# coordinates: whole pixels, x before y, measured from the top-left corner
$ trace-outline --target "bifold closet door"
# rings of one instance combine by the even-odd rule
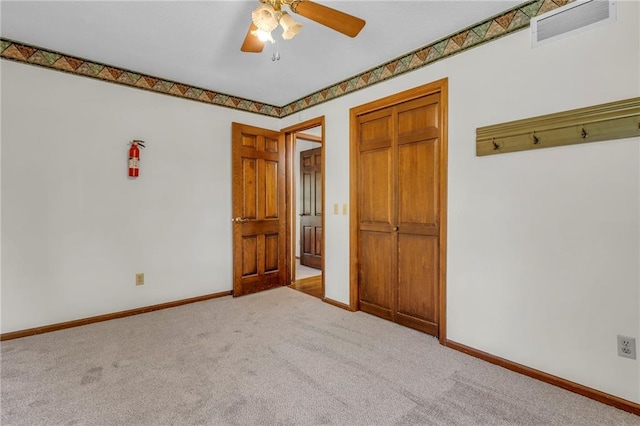
[[[358,196],[359,228],[358,232],[359,284],[360,309],[387,319],[393,320],[395,291],[397,275],[397,259],[396,255],[397,237],[393,229],[395,221],[395,166],[392,107],[364,115],[359,117],[359,164]]]
[[[438,312],[439,242],[440,230],[438,213],[439,209],[440,166],[439,147],[440,124],[439,93],[423,97],[359,116],[358,202],[359,222],[358,242],[359,272],[359,303],[362,310],[434,335],[438,333]]]

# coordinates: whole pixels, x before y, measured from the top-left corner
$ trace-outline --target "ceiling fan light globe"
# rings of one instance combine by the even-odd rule
[[[296,32],[289,30],[282,32],[282,38],[286,40],[289,40],[293,38],[298,33],[296,30]]]
[[[274,30],[278,25],[278,20],[274,8],[269,4],[262,4],[255,9],[252,13],[252,20],[255,26],[260,30],[268,33]]]
[[[264,42],[270,41],[268,42],[274,43],[275,41],[272,36],[270,32],[264,31],[259,29],[251,32],[251,33],[261,41]]]
[[[299,33],[302,28],[302,24],[295,22],[293,18],[287,13],[283,13],[280,19],[280,24],[284,30],[282,35],[283,39],[287,40],[292,38]]]

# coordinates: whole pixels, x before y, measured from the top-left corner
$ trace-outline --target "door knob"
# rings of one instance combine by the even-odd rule
[[[397,232],[399,228],[397,227],[399,226],[395,226],[391,229],[395,232]]]
[[[232,222],[237,223],[243,223],[249,221],[249,219],[242,217],[237,217],[232,219]]]

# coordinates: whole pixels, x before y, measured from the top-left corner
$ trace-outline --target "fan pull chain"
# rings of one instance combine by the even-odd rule
[[[272,44],[272,55],[271,59],[273,62],[281,60],[280,59],[279,47],[279,43],[278,41],[274,41],[276,42]]]

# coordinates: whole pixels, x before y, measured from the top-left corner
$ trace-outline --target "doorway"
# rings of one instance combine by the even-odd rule
[[[324,240],[323,236],[324,220],[324,118],[318,118],[284,129],[290,167],[288,175],[291,177],[290,194],[287,201],[291,208],[289,232],[291,275],[290,280],[292,288],[321,299],[324,299],[324,281],[323,277],[324,259]]]
[[[233,296],[240,296],[284,285],[288,285],[324,300],[324,239],[322,231],[324,227],[324,117],[318,117],[278,131],[269,130],[239,123],[232,123],[232,165],[233,287]],[[307,163],[311,167],[303,170],[295,163],[306,163],[304,151],[315,150]],[[298,259],[302,253],[308,254],[311,265],[298,265]],[[306,205],[301,202],[300,194],[304,194]],[[303,216],[309,216],[309,221],[300,221]],[[308,215],[300,213],[308,211]]]

